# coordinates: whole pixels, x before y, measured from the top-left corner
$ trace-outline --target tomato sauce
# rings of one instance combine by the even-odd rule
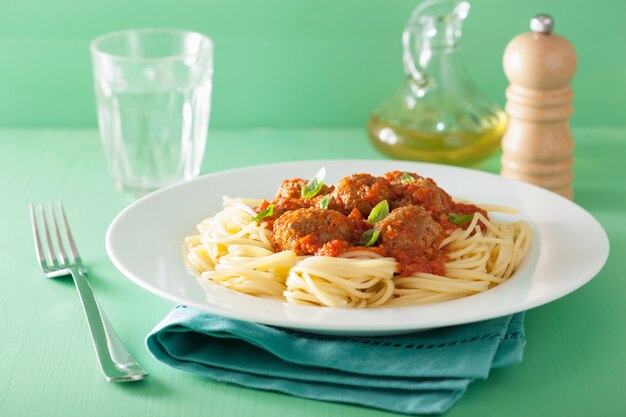
[[[285,180],[274,201],[265,200],[254,210],[259,214],[271,205],[275,205],[273,214],[260,220],[267,223],[275,238],[285,238],[296,243],[277,245],[294,247],[299,253],[336,257],[348,252],[366,250],[380,255],[394,257],[398,262],[398,273],[402,276],[409,276],[417,272],[445,275],[445,264],[448,259],[447,248],[438,248],[444,238],[457,228],[467,228],[470,222],[458,225],[449,220],[449,215],[465,216],[479,212],[487,218],[487,212],[472,204],[457,203],[431,179],[422,177],[416,174],[393,171],[373,181],[359,181],[359,177],[369,174],[355,174],[347,179],[357,178],[351,181],[342,180],[334,187],[324,186],[322,193],[309,199],[301,198],[297,187],[307,183],[301,179]],[[393,190],[388,202],[392,210],[387,220],[373,225],[366,220],[369,213],[363,213],[356,207],[370,207],[379,203],[382,195],[389,196],[389,190]],[[364,233],[369,232],[371,237],[375,230],[379,239],[370,247],[365,247]],[[295,213],[287,217],[293,222],[288,224],[282,219],[275,225],[275,221],[284,214],[300,210],[301,216]],[[330,209],[337,207],[338,201],[345,215]],[[333,211],[333,216],[328,216],[319,211],[326,209]],[[345,201],[354,201],[354,206],[346,206]],[[322,208],[322,198],[330,205]],[[372,202],[368,205],[362,205],[363,201]],[[328,217],[342,222],[329,221]],[[335,218],[340,214],[344,220]],[[276,226],[283,229],[274,230]],[[336,238],[340,232],[341,238]],[[408,211],[407,206],[413,207]]]

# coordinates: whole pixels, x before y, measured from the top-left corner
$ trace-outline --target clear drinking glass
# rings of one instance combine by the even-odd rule
[[[117,189],[140,195],[181,180],[191,179],[199,174],[204,153],[209,120],[213,65],[213,42],[201,33],[163,29],[139,29],[109,33],[96,38],[90,45],[92,59],[99,128],[107,164]]]

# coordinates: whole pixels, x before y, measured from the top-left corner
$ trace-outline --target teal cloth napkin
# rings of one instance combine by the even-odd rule
[[[487,378],[492,368],[510,365],[521,361],[525,342],[523,328],[524,313],[469,324],[398,335],[379,337],[342,337],[317,335],[230,319],[184,306],[178,306],[147,336],[146,343],[148,349],[156,359],[175,368],[201,375],[212,379],[254,388],[277,391],[307,398],[356,404],[409,414],[437,414],[445,412],[461,397],[473,380]]]

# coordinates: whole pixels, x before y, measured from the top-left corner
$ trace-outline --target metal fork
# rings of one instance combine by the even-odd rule
[[[51,203],[47,203],[47,211],[42,203],[38,205],[37,209],[31,204],[30,213],[37,258],[46,277],[53,278],[64,276],[71,276],[78,291],[88,324],[94,346],[102,370],[108,382],[120,382],[141,380],[148,375],[127,351],[108,320],[104,312],[96,300],[85,274],[86,270],[79,255],[62,205],[58,202],[56,211]],[[56,240],[56,246],[53,245],[52,230]],[[70,258],[66,250],[69,246]],[[49,219],[53,220],[49,228]],[[40,234],[39,224],[43,230]],[[56,220],[60,217],[61,221]]]

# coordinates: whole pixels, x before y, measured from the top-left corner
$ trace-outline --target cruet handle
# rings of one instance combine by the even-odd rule
[[[461,27],[463,20],[467,17],[470,7],[469,3],[464,0],[426,0],[414,9],[402,35],[403,55],[403,62],[406,74],[420,84],[426,84],[427,78],[425,68],[431,56],[431,48],[455,43],[461,35]]]
[[[422,37],[422,31],[421,24],[419,21],[423,17],[420,12],[421,7],[417,7],[412,13],[410,18],[402,34],[403,58],[403,63],[406,74],[419,83],[425,82],[425,78],[423,69],[419,64],[419,55],[421,55]]]

